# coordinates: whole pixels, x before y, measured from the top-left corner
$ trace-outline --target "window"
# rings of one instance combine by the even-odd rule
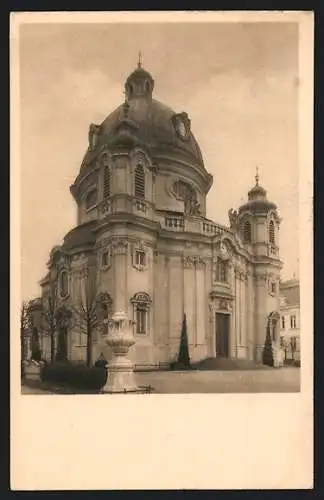
[[[136,309],[136,333],[139,334],[146,334],[146,325],[147,313],[146,309],[142,306],[137,304]]]
[[[244,224],[243,231],[243,239],[244,243],[251,243],[251,225],[250,221],[246,221]]]
[[[109,264],[109,254],[108,250],[105,250],[102,254],[102,263],[101,261],[102,267],[107,267]]]
[[[271,294],[275,295],[276,293],[276,284],[275,282],[271,282]]]
[[[143,166],[139,164],[139,165],[136,166],[135,173],[135,197],[144,199],[145,197],[145,174]]]
[[[62,297],[66,297],[68,294],[68,275],[66,271],[63,271],[60,276],[60,293]]]
[[[111,191],[110,180],[111,182],[110,176],[111,178],[109,165],[105,164],[104,168],[103,181],[103,198],[106,199],[110,196],[111,192],[109,191]]]
[[[281,328],[284,329],[285,329],[285,318],[283,315],[281,318]]]
[[[134,330],[136,334],[146,335],[149,334],[150,316],[151,298],[147,292],[137,292],[131,300],[131,302],[133,305],[133,318],[135,322],[135,328]]]
[[[136,250],[135,255],[135,264],[138,266],[145,266],[145,252],[140,250]]]
[[[292,315],[291,317],[290,315],[290,325],[291,329],[296,329],[296,315]]]
[[[273,246],[275,243],[275,231],[274,222],[271,220],[269,224],[269,241]]]
[[[216,276],[216,280],[222,282],[227,282],[228,280],[228,265],[227,261],[221,260],[223,259],[218,258],[217,263]]]
[[[90,191],[86,197],[85,205],[87,210],[93,207],[97,202],[97,191],[98,190],[94,189]]]

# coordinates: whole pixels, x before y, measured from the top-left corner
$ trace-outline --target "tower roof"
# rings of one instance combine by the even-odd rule
[[[248,195],[248,202],[243,205],[239,208],[239,213],[242,213],[243,211],[250,210],[263,211],[267,212],[271,209],[277,210],[277,206],[272,202],[269,201],[267,197],[267,193],[266,189],[262,187],[259,183],[259,173],[258,168],[256,168],[255,185],[249,190]]]
[[[256,200],[267,199],[267,191],[260,185],[259,184],[259,175],[258,166],[256,169],[255,181],[256,181],[255,185],[248,193],[248,197],[249,201]]]

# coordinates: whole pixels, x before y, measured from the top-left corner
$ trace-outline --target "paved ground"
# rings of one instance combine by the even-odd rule
[[[256,370],[246,371],[209,371],[165,372],[137,373],[136,377],[138,385],[151,385],[156,393],[229,393],[298,392],[300,389],[300,369],[296,368],[284,368],[282,369]]]
[[[197,371],[175,372],[167,371],[145,372],[137,372],[135,375],[138,385],[145,386],[151,385],[154,393],[252,393],[300,392],[300,369],[296,368],[285,368],[281,369],[232,371]],[[50,394],[49,392],[36,388],[32,388],[25,386],[22,389],[22,394]]]

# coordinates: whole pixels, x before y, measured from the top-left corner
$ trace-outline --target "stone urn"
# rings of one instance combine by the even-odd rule
[[[133,392],[137,390],[137,386],[135,380],[133,364],[127,356],[130,348],[134,345],[135,341],[133,330],[134,321],[128,319],[126,313],[122,312],[116,312],[108,322],[108,333],[105,340],[112,351],[112,359],[109,361],[107,382],[103,390],[105,393],[116,393]]]

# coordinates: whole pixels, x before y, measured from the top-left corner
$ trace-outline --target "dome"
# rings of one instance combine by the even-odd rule
[[[249,200],[258,199],[261,197],[265,199],[267,195],[267,191],[261,186],[257,184],[248,192],[248,196]]]
[[[169,107],[157,100],[152,98],[154,83],[152,76],[142,67],[138,67],[128,77],[125,84],[126,101],[109,114],[100,125],[92,125],[96,131],[96,139],[95,146],[88,149],[82,164],[81,170],[91,163],[99,148],[106,146],[112,148],[120,145],[128,145],[144,147],[150,154],[153,160],[155,156],[161,157],[165,156],[195,164],[205,171],[202,155],[198,144],[191,130],[189,117],[186,112],[177,113]]]
[[[249,190],[248,195],[248,202],[242,205],[239,209],[239,213],[246,211],[252,210],[257,211],[266,212],[272,209],[276,210],[276,205],[267,199],[267,191],[259,183],[259,178],[258,169],[255,177],[256,183],[254,187]]]

